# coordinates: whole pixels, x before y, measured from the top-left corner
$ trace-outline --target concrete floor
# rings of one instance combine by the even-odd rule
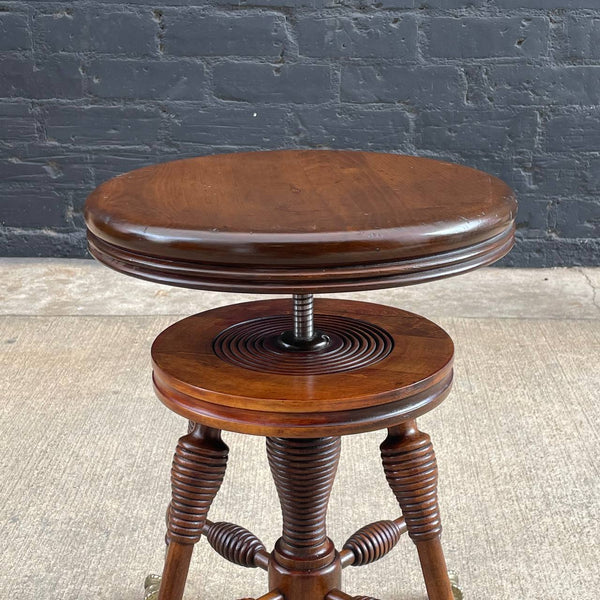
[[[91,260],[63,259],[0,259],[0,271],[2,282],[0,289],[0,315],[112,315],[187,315],[225,304],[269,297],[255,295],[202,292],[159,285],[123,276]],[[431,317],[449,316],[475,318],[566,319],[598,319],[600,315],[600,268],[544,269],[501,269],[487,268],[453,278],[408,287],[337,295],[343,297],[394,305]]]
[[[88,260],[0,259],[0,535],[4,543],[0,558],[0,588],[3,597],[24,600],[142,600],[141,582],[148,571],[160,571],[163,552],[163,517],[169,493],[168,474],[171,452],[186,424],[154,399],[149,379],[149,347],[154,336],[180,316],[248,298],[248,296],[188,291],[132,280]],[[354,294],[349,297],[400,306],[438,321],[453,337],[457,347],[455,388],[446,402],[419,421],[435,442],[440,470],[440,500],[444,523],[444,546],[449,565],[460,572],[467,600],[596,600],[600,586],[600,494],[598,428],[600,420],[600,269],[482,270],[467,275],[413,287]],[[383,432],[344,438],[342,458],[330,506],[329,531],[337,544],[366,522],[395,516],[398,510],[381,474],[377,448]],[[258,533],[269,547],[280,529],[277,502],[260,438],[227,434],[231,457],[224,486],[213,507],[214,520],[234,520]],[[383,600],[426,600],[415,554],[409,540],[404,538],[394,552],[372,566],[344,571],[346,591],[372,595]],[[201,543],[192,566],[186,599],[256,597],[266,592],[264,573],[231,566]]]

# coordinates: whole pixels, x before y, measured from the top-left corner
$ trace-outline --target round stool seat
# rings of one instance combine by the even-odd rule
[[[356,433],[388,427],[427,412],[441,402],[449,392],[452,379],[453,342],[445,331],[427,319],[395,308],[362,302],[318,299],[315,305],[315,324],[329,339],[329,348],[316,352],[286,352],[276,342],[277,335],[292,323],[290,301],[270,300],[245,303],[218,308],[181,320],[162,332],[153,343],[152,351],[155,389],[160,399],[171,409],[189,419],[215,428],[265,436],[308,437]]]
[[[305,293],[359,290],[406,285],[456,274],[496,261],[512,248],[516,202],[512,190],[499,179],[470,168],[429,159],[397,155],[349,151],[289,150],[216,155],[165,163],[132,171],[102,184],[88,198],[85,212],[90,250],[97,259],[124,273],[162,283],[200,289],[262,293]]]

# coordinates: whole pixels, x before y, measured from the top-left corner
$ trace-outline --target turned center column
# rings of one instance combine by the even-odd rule
[[[326,515],[328,503],[340,456],[340,437],[330,437],[307,439],[291,439],[268,437],[267,442],[267,452],[270,466],[279,497],[283,516],[282,537],[277,541],[269,566],[270,588],[279,590],[287,600],[300,600],[323,597],[330,590],[339,587],[341,580],[341,564],[333,543],[326,535]]]

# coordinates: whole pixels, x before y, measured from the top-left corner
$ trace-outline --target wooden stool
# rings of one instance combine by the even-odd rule
[[[226,306],[186,318],[163,331],[151,347],[155,393],[167,407],[190,420],[189,432],[178,442],[172,469],[172,498],[167,517],[167,556],[162,576],[147,579],[147,598],[181,600],[194,544],[204,535],[215,550],[234,564],[268,570],[269,591],[261,600],[342,600],[352,598],[341,590],[341,569],[371,563],[388,553],[406,531],[417,546],[429,600],[451,600],[462,596],[448,576],[440,542],[441,526],[437,498],[437,468],[430,436],[418,430],[415,419],[439,404],[449,392],[452,380],[453,342],[445,332],[427,319],[395,308],[362,302],[312,298],[314,293],[364,290],[412,284],[461,273],[496,261],[513,245],[516,204],[512,191],[500,180],[466,167],[416,157],[345,151],[278,151],[221,155],[178,161],[140,169],[104,183],[89,197],[86,207],[89,247],[95,258],[123,273],[161,283],[198,289],[293,294],[293,300],[266,300]],[[340,454],[340,436],[387,428],[381,451],[384,472],[403,515],[363,526],[338,551],[325,532],[326,510]],[[206,519],[225,474],[228,451],[220,430],[265,436],[268,459],[283,511],[283,533],[271,553],[254,534],[237,525]]]

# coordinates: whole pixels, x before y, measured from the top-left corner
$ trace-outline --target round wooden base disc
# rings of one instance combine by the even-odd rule
[[[291,301],[283,299],[237,304],[208,311],[182,320],[162,332],[152,346],[155,389],[160,399],[171,409],[189,419],[220,429],[260,435],[291,437],[306,437],[355,433],[390,426],[426,412],[441,402],[449,391],[452,379],[453,344],[447,333],[428,319],[395,308],[362,302],[321,299],[315,300],[315,327],[329,338],[329,344],[320,351],[286,351],[278,342],[278,336],[292,326]]]

